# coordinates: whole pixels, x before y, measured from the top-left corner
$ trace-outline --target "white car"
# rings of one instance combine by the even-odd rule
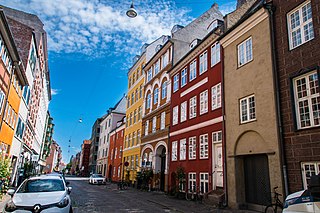
[[[92,174],[89,179],[89,183],[92,184],[106,184],[106,180],[105,177],[104,177],[100,174]]]
[[[70,198],[71,187],[67,187],[64,181],[61,177],[57,176],[49,176],[44,175],[36,177],[32,177],[26,180],[19,186],[17,190],[9,189],[8,194],[12,197],[9,201],[5,206],[3,212],[14,212],[53,213],[72,213],[71,199]]]
[[[310,190],[301,190],[303,191],[296,192],[287,196],[284,205],[283,213],[303,213],[301,212],[308,213],[320,213],[320,199],[312,196]]]

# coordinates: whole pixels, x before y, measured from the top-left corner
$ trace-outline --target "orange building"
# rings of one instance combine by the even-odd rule
[[[9,154],[15,130],[16,125],[18,118],[18,114],[21,98],[22,92],[22,88],[27,82],[23,66],[21,65],[19,56],[5,16],[2,10],[0,10],[0,57],[1,55],[0,64],[0,129],[0,151],[2,154]]]

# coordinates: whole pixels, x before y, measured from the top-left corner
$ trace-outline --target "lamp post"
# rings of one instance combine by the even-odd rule
[[[135,18],[137,16],[137,12],[134,8],[133,0],[132,1],[131,6],[130,7],[126,13],[127,16],[131,18]]]

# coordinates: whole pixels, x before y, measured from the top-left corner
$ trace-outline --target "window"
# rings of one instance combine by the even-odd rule
[[[288,26],[289,39],[290,49],[294,49],[295,47],[299,46],[304,43],[305,43],[314,38],[314,34],[312,18],[312,12],[311,3],[312,2],[308,1],[307,2],[303,4],[288,14],[287,18]]]
[[[294,92],[296,109],[297,125],[298,129],[300,129],[318,126],[320,125],[320,103],[319,84],[318,75],[316,71],[300,76],[294,79]]]
[[[135,74],[136,73],[133,73],[132,82],[132,84],[134,84],[136,79]]]
[[[174,125],[178,124],[178,116],[179,110],[178,106],[175,106],[173,109],[173,116],[172,120],[173,118],[172,124]]]
[[[195,79],[197,75],[197,73],[196,66],[197,62],[195,59],[190,65],[189,82],[190,81],[191,81]]]
[[[175,142],[172,142],[172,161],[176,161],[177,159],[177,141],[173,141]]]
[[[192,172],[188,173],[188,189],[189,193],[196,193],[196,173],[190,173]]]
[[[218,42],[216,43],[215,44],[211,46],[211,67],[218,63],[219,61],[220,63],[220,45]]]
[[[134,103],[134,93],[132,93],[131,96],[131,105],[135,104]]]
[[[136,133],[134,131],[132,134],[132,142],[131,146],[134,146],[136,138]]]
[[[152,124],[152,133],[155,133],[156,131],[156,121],[157,121],[156,117],[157,116],[153,117]]]
[[[214,110],[221,107],[221,83],[220,83],[216,85],[211,88],[212,100],[212,110]]]
[[[205,91],[201,93],[200,94],[200,115],[205,113],[208,112],[208,90]]]
[[[158,59],[154,66],[154,75],[155,75],[159,72],[160,68],[160,59]]]
[[[176,74],[174,77],[173,92],[176,92],[179,88],[179,74]]]
[[[125,136],[125,143],[124,147],[127,148],[128,147],[127,143],[128,145],[128,136]]]
[[[141,135],[140,130],[141,129],[137,130],[137,144],[140,144],[141,140]]]
[[[151,103],[151,94],[150,92],[147,96],[146,107],[148,109],[150,109]]]
[[[302,178],[303,180],[304,189],[307,189],[308,186],[310,181],[311,176],[319,174],[320,170],[320,162],[305,162],[301,163]]]
[[[161,115],[161,124],[160,128],[161,130],[165,129],[165,124],[166,112],[162,112]]]
[[[139,98],[142,98],[143,89],[141,84],[140,86],[139,94]]]
[[[139,105],[138,116],[138,121],[141,119],[142,109],[141,105],[140,107]]]
[[[117,148],[115,148],[115,154],[114,159],[118,158],[117,157]]]
[[[23,97],[27,105],[28,105],[30,97],[30,91],[29,86],[25,86],[23,90]]]
[[[186,121],[187,115],[187,102],[186,101],[180,104],[182,105],[180,106],[181,108],[180,122],[182,122]]]
[[[129,78],[129,89],[131,86],[131,78]]]
[[[181,87],[185,86],[187,83],[187,68],[184,68],[181,72]]]
[[[196,143],[196,137],[190,137],[189,140],[189,160],[194,159],[196,159],[196,146],[197,148]]]
[[[249,96],[240,100],[240,113],[241,123],[244,123],[255,120],[256,119],[255,110],[255,99],[254,95],[250,96]]]
[[[150,68],[147,72],[147,82],[149,82],[152,78],[152,68]]]
[[[162,69],[166,67],[168,65],[169,61],[169,51],[167,51],[162,57]]]
[[[164,83],[163,81],[162,88],[162,94],[161,98],[163,99],[167,97],[167,81],[165,81]]]
[[[129,134],[128,139],[128,147],[130,147],[131,141],[132,137],[131,139],[131,134]]]
[[[130,114],[129,123],[130,127],[132,124],[132,112]]]
[[[135,164],[136,168],[138,168],[139,162],[139,158],[137,154],[135,157],[136,161]]]
[[[200,55],[199,70],[200,75],[206,71],[207,71],[207,62],[208,64],[207,59],[207,52],[204,52],[204,53]]]
[[[186,139],[182,139],[181,141],[180,139],[180,160],[186,160]]]
[[[154,100],[153,98],[153,104],[157,104],[158,102],[159,92],[159,88],[155,88],[154,93],[154,98],[153,96]]]
[[[200,193],[203,194],[208,192],[209,190],[209,174],[207,173],[200,173]]]
[[[138,101],[139,98],[138,93],[138,87],[135,91],[135,98],[136,100],[134,101]]]
[[[111,152],[110,158],[113,159],[113,148]]]
[[[147,120],[145,126],[145,135],[148,135],[149,127],[149,120]]]
[[[149,167],[152,167],[153,157],[153,152],[150,152],[148,158],[148,163]]]
[[[238,46],[238,65],[239,67],[249,62],[253,59],[252,52],[252,39],[251,37],[249,38],[240,44]]]
[[[21,139],[23,138],[23,134],[25,126],[25,125],[21,118],[19,116],[18,123],[16,128],[16,132],[15,133],[17,137]]]
[[[0,89],[0,115],[2,113],[3,105],[5,97],[5,93]]]
[[[196,100],[197,102],[197,97],[195,96],[191,98],[189,102],[190,102],[189,107],[189,117],[190,119],[196,117],[196,111],[197,105]]]
[[[212,142],[214,143],[218,143],[222,142],[222,131],[216,131],[218,132],[213,132],[212,135]]]
[[[208,134],[203,134],[205,135],[200,135],[200,159],[203,159],[208,158]]]
[[[137,111],[135,109],[134,112],[133,123],[137,123],[136,122]]]

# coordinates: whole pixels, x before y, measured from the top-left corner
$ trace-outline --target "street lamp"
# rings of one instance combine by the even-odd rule
[[[132,1],[132,3],[130,7],[126,13],[127,16],[131,18],[135,18],[137,15],[137,13],[135,9],[134,10],[133,0]]]

